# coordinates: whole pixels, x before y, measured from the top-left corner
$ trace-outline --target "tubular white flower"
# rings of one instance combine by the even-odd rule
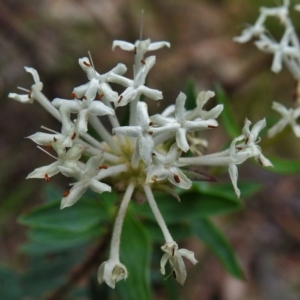
[[[127,276],[128,276],[128,272],[125,266],[117,260],[110,259],[107,261],[103,262],[100,266],[98,270],[98,281],[101,285],[101,283],[106,282],[110,287],[114,289],[117,282],[121,280],[126,280]]]
[[[182,151],[178,148],[176,144],[173,144],[170,149],[167,155],[163,155],[157,152],[152,153],[153,164],[147,168],[147,176],[146,183],[154,183],[162,180],[167,179],[173,184],[181,188],[185,189],[189,189],[192,183],[186,176],[179,168],[177,162],[182,153]]]
[[[49,165],[42,167],[36,169],[27,176],[27,179],[32,178],[43,178],[47,181],[53,176],[60,172],[60,167],[63,167],[62,166],[74,169],[77,169],[77,162],[80,158],[85,148],[81,145],[75,145],[71,148],[68,150],[57,143],[53,143],[52,145],[55,151],[57,152],[58,156],[57,161]]]
[[[147,76],[150,70],[154,65],[156,60],[155,56],[150,56],[145,59],[142,66],[139,70],[134,79],[135,80],[125,80],[120,76],[112,74],[110,76],[110,81],[121,84],[127,86],[126,90],[123,92],[115,102],[115,107],[124,106],[133,101],[136,98],[141,96],[139,95],[144,95],[149,98],[155,100],[159,100],[163,98],[161,91],[154,89],[149,88],[144,85]]]
[[[87,57],[79,59],[79,64],[84,71],[85,71],[90,82],[75,88],[72,94],[73,98],[81,98],[85,97],[87,101],[91,101],[95,99],[97,93],[98,91],[99,97],[103,97],[109,101],[113,102],[119,96],[116,92],[112,90],[108,82],[110,81],[109,79],[112,74],[122,75],[128,70],[124,64],[119,64],[114,68],[110,71],[105,74],[100,75],[94,68]]]
[[[64,176],[70,177],[74,177],[78,179],[78,182],[75,183],[70,190],[65,193],[62,199],[61,204],[61,209],[71,206],[76,203],[85,192],[89,188],[96,192],[100,194],[105,191],[111,192],[111,187],[106,184],[101,182],[96,179],[96,177],[103,162],[103,154],[98,156],[93,156],[88,160],[83,169],[79,170],[69,167],[60,166],[59,169]]]
[[[299,58],[300,56],[299,50],[298,48],[294,46],[290,46],[291,38],[292,33],[293,35],[293,28],[287,28],[280,42],[281,43],[278,43],[272,40],[266,36],[261,37],[260,41],[255,42],[256,45],[261,51],[274,54],[274,58],[272,64],[271,70],[276,73],[280,72],[282,68],[282,63],[285,57],[286,58]]]
[[[217,121],[213,119],[205,120],[198,118],[192,121],[186,120],[186,115],[184,106],[186,99],[186,95],[181,92],[178,96],[176,100],[175,109],[175,118],[162,117],[161,115],[155,115],[151,117],[152,122],[158,125],[165,126],[167,130],[174,131],[176,137],[176,142],[178,146],[182,151],[187,152],[189,149],[189,145],[186,138],[186,133],[189,132],[198,131],[217,127],[218,125]]]
[[[14,93],[9,93],[8,97],[18,101],[22,103],[33,103],[35,99],[35,95],[33,87],[37,90],[40,91],[41,91],[43,87],[43,83],[41,82],[37,71],[33,68],[28,67],[24,67],[26,71],[27,72],[31,74],[35,83],[32,87],[31,91],[28,91],[28,93],[24,95],[25,94],[22,95]]]
[[[143,161],[148,165],[152,162],[152,152],[154,148],[153,134],[160,133],[163,129],[152,127],[148,113],[148,108],[146,102],[138,102],[137,105],[136,114],[137,126],[125,126],[114,128],[113,131],[115,133],[119,133],[128,137],[135,138],[137,139],[138,147],[138,152]]]
[[[125,280],[127,278],[128,274],[126,267],[120,263],[119,259],[120,241],[123,222],[129,202],[131,198],[135,186],[131,183],[127,188],[120,206],[116,220],[114,226],[113,232],[110,249],[110,256],[108,261],[103,262],[100,266],[98,270],[98,280],[100,284],[105,281],[111,288],[115,288],[115,283],[123,279]]]
[[[195,118],[199,117],[204,120],[212,119],[216,119],[220,114],[224,107],[223,103],[216,106],[209,111],[203,110],[204,105],[206,104],[209,99],[215,96],[215,93],[212,91],[203,91],[198,94],[196,101],[197,105],[197,107],[193,110],[191,111],[186,113],[186,119],[191,120],[195,119]]]
[[[295,108],[297,109],[290,108],[288,109],[281,104],[277,102],[273,102],[272,107],[275,111],[276,111],[281,115],[281,119],[274,125],[268,130],[268,136],[271,137],[275,136],[275,135],[281,131],[288,125],[290,125],[294,133],[297,137],[300,137],[300,125],[297,124],[297,120],[300,116],[300,107]]]
[[[72,113],[78,113],[76,125],[77,129],[80,134],[83,134],[87,132],[87,126],[89,115],[103,116],[104,115],[116,115],[113,109],[98,101],[89,100],[89,98],[81,100],[73,99],[75,100],[68,100],[57,98],[52,101],[54,106],[59,108],[62,107],[62,111],[68,109]]]
[[[160,270],[163,275],[165,275],[165,266],[168,260],[170,264],[175,278],[181,285],[183,285],[186,279],[187,275],[186,268],[182,257],[184,257],[188,259],[192,263],[195,265],[198,261],[195,259],[194,254],[193,252],[186,249],[178,249],[178,245],[175,241],[171,241],[173,242],[167,243],[160,248],[165,252],[165,253],[162,258],[160,264]]]

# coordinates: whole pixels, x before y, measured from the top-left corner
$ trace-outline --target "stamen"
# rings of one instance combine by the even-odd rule
[[[149,126],[152,126],[153,124],[153,122],[149,122]]]
[[[148,131],[149,136],[150,135],[153,135],[153,131]]]
[[[17,88],[28,93],[31,91],[22,87],[20,87],[18,86]]]
[[[134,50],[134,55],[138,54],[137,53],[137,49],[135,45]]]
[[[87,97],[85,96],[84,95],[82,99],[87,100]]]
[[[58,132],[53,130],[47,127],[43,126],[41,126],[41,128],[46,130],[50,132],[52,132],[58,134],[60,133]]]
[[[209,125],[206,127],[213,129],[219,127],[217,126]]]
[[[176,174],[174,174],[174,181],[175,179],[176,183],[180,183],[180,179],[178,175]]]
[[[145,60],[141,60],[141,63],[145,65],[146,64]]]
[[[71,96],[74,100],[75,99],[77,98],[77,95],[73,92],[72,91]]]
[[[91,66],[88,62],[84,61],[83,64],[88,67],[92,67]]]
[[[93,61],[90,51],[88,51],[89,56],[92,66],[94,70],[94,74],[96,78],[96,72]]]
[[[156,152],[155,154],[153,151],[152,156],[156,156]]]
[[[31,99],[31,96],[32,92],[30,90],[28,94],[29,99]]]
[[[142,39],[143,30],[144,18],[144,11],[142,8],[141,12],[141,16],[140,31],[140,42]]]
[[[75,139],[77,134],[75,133],[77,132],[74,132],[71,138],[73,141]]]
[[[58,140],[54,137],[53,139],[55,143],[57,141]]]
[[[38,148],[42,151],[49,155],[51,157],[55,159],[56,161],[58,158],[51,154],[41,147],[39,146],[36,147]]]
[[[118,103],[120,103],[120,101],[121,101],[123,97],[122,94],[119,98]]]

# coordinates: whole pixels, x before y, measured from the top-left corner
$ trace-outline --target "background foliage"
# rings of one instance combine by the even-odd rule
[[[24,72],[23,65],[38,69],[48,97],[68,98],[71,90],[85,80],[76,60],[91,50],[96,68],[104,72],[121,60],[130,68],[132,56],[120,51],[111,52],[112,39],[135,41],[139,35],[140,9],[145,9],[144,36],[156,40],[169,40],[172,45],[170,50],[165,49],[157,53],[157,63],[149,77],[150,85],[162,89],[165,99],[158,108],[155,104],[149,108],[153,113],[174,100],[180,90],[185,91],[188,80],[193,83],[189,95],[192,100],[193,90],[213,89],[218,91],[217,101],[227,104],[225,113],[220,121],[224,125],[209,136],[210,145],[208,151],[215,151],[225,146],[229,139],[239,133],[246,116],[254,122],[267,115],[268,126],[276,122],[276,115],[269,111],[273,100],[289,104],[294,83],[286,70],[276,76],[269,71],[271,58],[258,52],[251,44],[241,45],[232,43],[232,37],[240,33],[243,23],[255,21],[261,1],[220,0],[208,1],[170,1],[89,0],[85,2],[49,0],[35,1],[5,0],[0,2],[0,67],[1,71],[0,88],[1,103],[0,124],[0,299],[166,299],[201,299],[205,300],[272,299],[298,299],[300,271],[299,244],[300,240],[299,205],[299,143],[289,130],[275,140],[260,143],[265,153],[276,166],[272,173],[249,163],[240,169],[242,200],[236,200],[226,170],[217,168],[208,171],[218,179],[217,183],[195,183],[191,191],[180,192],[181,203],[169,196],[157,195],[158,204],[175,238],[184,246],[195,251],[199,264],[194,267],[188,265],[188,280],[183,288],[170,277],[166,281],[159,273],[162,237],[146,204],[132,204],[126,219],[122,236],[122,260],[127,266],[130,274],[126,283],[119,283],[115,291],[97,283],[95,275],[98,265],[106,258],[112,223],[121,195],[109,194],[97,195],[90,193],[69,209],[59,211],[59,201],[67,183],[63,177],[55,177],[49,184],[37,180],[25,181],[26,175],[36,167],[46,164],[48,159],[23,138],[39,130],[40,124],[55,129],[60,126],[37,105],[21,105],[7,98],[8,92],[15,92],[18,85],[28,87],[32,79]],[[273,1],[265,0],[264,5],[274,5]]]

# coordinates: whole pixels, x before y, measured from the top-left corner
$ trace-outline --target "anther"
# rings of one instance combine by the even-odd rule
[[[47,183],[48,182],[50,181],[50,178],[47,173],[46,173],[44,177]]]
[[[63,197],[67,197],[70,193],[70,190],[68,190],[63,193]]]
[[[108,169],[108,166],[106,165],[103,165],[99,166],[99,169]]]
[[[57,140],[54,136],[53,139],[55,143]]]
[[[120,101],[121,101],[123,97],[122,94],[119,98],[118,103],[120,103]]]
[[[46,151],[48,151],[49,152],[51,148],[51,144],[50,143],[46,145]]]
[[[77,95],[73,92],[72,91],[71,96],[74,100],[75,99],[77,98]]]
[[[74,132],[71,138],[73,141],[76,137],[76,132]]]
[[[206,127],[210,128],[214,129],[212,128],[217,128],[217,126],[209,125]]]
[[[149,136],[150,135],[153,135],[153,131],[148,131]]]
[[[100,100],[103,98],[104,94],[102,93],[103,94],[98,94],[97,99]]]
[[[84,61],[83,64],[88,67],[92,66],[88,63],[89,62]]]
[[[157,155],[153,152],[152,151],[152,156],[156,156]]]
[[[87,97],[85,96],[84,95],[82,99],[87,100]]]
[[[176,174],[174,174],[174,181],[175,179],[176,183],[180,183],[180,179],[178,175]]]
[[[149,126],[152,126],[153,124],[153,122],[149,122]]]
[[[138,54],[137,53],[137,49],[135,45],[134,50],[134,55]]]
[[[146,61],[145,60],[141,60],[141,63],[145,65],[146,63]]]
[[[31,99],[31,95],[32,93],[33,92],[29,91],[28,96],[29,99]]]

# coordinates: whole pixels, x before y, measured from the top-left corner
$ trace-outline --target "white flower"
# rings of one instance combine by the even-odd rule
[[[186,133],[195,131],[204,130],[210,128],[214,128],[218,126],[217,121],[213,119],[205,120],[198,118],[192,121],[186,120],[186,115],[184,106],[186,99],[186,95],[181,92],[178,96],[176,100],[175,109],[175,118],[164,117],[158,114],[151,117],[151,119],[155,124],[159,125],[164,126],[168,129],[176,132],[176,142],[178,146],[182,151],[187,152],[190,148],[186,137]]]
[[[113,131],[115,133],[120,133],[126,136],[137,139],[138,147],[138,152],[140,156],[147,165],[151,164],[152,158],[152,152],[154,148],[153,134],[161,131],[161,128],[156,128],[151,126],[152,124],[149,117],[148,113],[147,104],[144,102],[137,102],[136,116],[137,126],[125,126],[114,128]]]
[[[162,258],[160,264],[161,267],[160,270],[163,275],[165,275],[165,266],[168,261],[170,263],[174,276],[178,282],[182,285],[183,285],[186,279],[187,275],[186,268],[182,257],[184,257],[191,261],[194,264],[198,263],[194,256],[193,252],[186,249],[178,249],[178,246],[176,242],[172,241],[173,242],[167,243],[163,246],[161,248],[165,253]]]
[[[98,91],[99,97],[106,99],[111,102],[115,101],[118,96],[117,92],[113,91],[108,83],[110,81],[109,79],[112,74],[122,75],[128,70],[124,64],[119,64],[109,72],[101,75],[97,72],[95,70],[87,57],[83,58],[79,59],[79,63],[82,69],[85,71],[90,82],[75,88],[72,94],[73,98],[81,98],[85,97],[87,101],[91,101],[95,99],[97,93]]]
[[[274,110],[281,114],[281,119],[274,125],[268,131],[268,136],[271,137],[275,136],[278,133],[284,129],[287,125],[291,126],[294,133],[297,137],[300,137],[300,125],[297,124],[297,119],[299,118],[300,114],[300,107],[294,108],[296,109],[290,108],[288,109],[281,104],[277,102],[273,102],[272,107]]]
[[[293,29],[294,28],[287,28],[279,44],[277,42],[272,40],[265,35],[259,41],[255,42],[256,46],[261,50],[264,52],[270,53],[274,54],[274,56],[271,69],[273,72],[278,73],[282,68],[282,62],[286,58],[299,58],[300,55],[299,50],[297,47],[290,45],[292,35],[294,34]]]
[[[57,143],[52,143],[53,148],[57,152],[58,156],[57,161],[49,165],[42,167],[36,169],[27,176],[27,179],[32,178],[45,178],[46,181],[49,181],[49,178],[55,175],[60,172],[60,167],[65,166],[63,167],[71,168],[73,169],[77,167],[77,162],[80,158],[84,150],[83,146],[78,144],[74,146],[67,150],[66,149],[65,147],[60,147],[62,146]]]
[[[112,74],[110,75],[109,80],[116,83],[123,85],[127,87],[125,91],[120,95],[118,99],[116,99],[115,104],[116,107],[120,106],[124,106],[135,99],[137,97],[144,95],[149,98],[154,100],[158,100],[162,99],[162,92],[158,90],[149,88],[145,86],[146,77],[151,69],[154,65],[156,60],[156,56],[151,56],[146,58],[143,62],[142,66],[134,78],[134,80],[131,80],[118,75]]]
[[[258,135],[261,130],[266,126],[266,122],[264,118],[255,124],[254,124],[251,130],[250,129],[251,122],[246,118],[242,135],[234,139],[230,147],[230,158],[232,159],[232,163],[229,164],[229,173],[236,195],[240,198],[240,191],[237,186],[238,174],[238,170],[236,165],[242,163],[249,158],[253,157],[263,166],[269,167],[274,165],[262,154],[262,150],[257,144]],[[245,142],[240,143],[243,139]]]
[[[182,153],[182,151],[178,148],[176,144],[173,144],[170,149],[166,156],[155,151],[152,155],[153,164],[147,168],[147,176],[146,183],[152,183],[163,180],[167,178],[171,183],[181,188],[185,189],[189,189],[192,183],[191,182],[182,171],[178,168],[177,164],[178,160]]]
[[[99,101],[95,101],[87,99],[79,100],[75,99],[71,100],[68,100],[57,98],[52,101],[52,104],[56,107],[61,108],[60,110],[61,114],[67,113],[65,111],[73,113],[78,113],[76,125],[78,132],[82,134],[86,133],[88,129],[87,126],[89,115],[103,116],[104,115],[115,115],[115,111],[111,108]]]
[[[35,99],[35,90],[40,91],[41,91],[43,87],[43,83],[41,82],[37,71],[33,68],[28,67],[24,67],[26,71],[27,72],[31,74],[35,83],[35,84],[32,85],[31,90],[32,91],[28,91],[28,93],[24,95],[20,95],[15,93],[9,93],[8,97],[23,103],[33,103],[33,102]]]
[[[78,179],[78,182],[75,183],[70,190],[66,191],[62,199],[61,205],[61,209],[71,206],[76,203],[85,192],[89,188],[95,192],[100,194],[106,191],[111,192],[111,187],[106,184],[99,181],[95,178],[98,174],[101,168],[103,161],[103,154],[98,156],[93,156],[90,158],[82,169],[75,168],[62,166],[58,168],[64,176],[70,177],[74,177]]]
[[[115,40],[113,43],[112,50],[116,49],[115,48],[115,47],[119,47],[123,50],[128,51],[135,52],[141,55],[142,56],[148,51],[153,51],[157,50],[166,46],[166,47],[170,48],[170,43],[165,41],[151,43],[151,42],[150,38],[145,40],[137,40],[134,44],[124,41],[119,40]]]
[[[127,278],[128,274],[126,267],[121,263],[120,264],[119,260],[110,259],[107,261],[103,262],[100,266],[98,270],[98,280],[100,284],[104,282],[106,282],[111,288],[115,288],[115,284],[119,281]]]
[[[203,91],[198,94],[196,101],[197,105],[197,107],[193,110],[191,111],[186,113],[186,119],[192,120],[198,117],[199,117],[204,120],[212,119],[216,119],[220,114],[224,107],[223,103],[216,106],[209,111],[203,110],[204,105],[206,104],[209,99],[215,96],[215,93],[212,91]]]

